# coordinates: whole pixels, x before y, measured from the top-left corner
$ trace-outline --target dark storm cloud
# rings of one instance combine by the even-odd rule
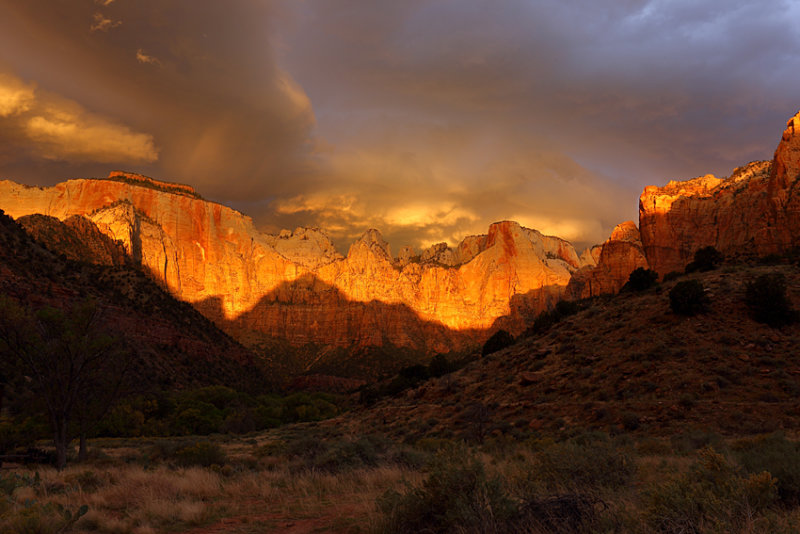
[[[68,103],[86,121],[105,127],[114,152],[44,151],[42,141],[19,133],[23,118],[31,119],[33,109],[0,117],[0,172],[13,178],[55,182],[71,174],[105,174],[110,164],[197,186],[203,194],[241,208],[268,230],[301,225],[322,226],[342,245],[371,225],[381,229],[395,247],[406,242],[421,246],[484,231],[492,220],[510,219],[584,243],[602,241],[615,223],[634,217],[640,187],[712,172],[722,176],[741,163],[770,157],[786,118],[800,107],[796,91],[800,77],[800,35],[794,24],[800,14],[795,2],[624,1],[477,1],[451,0],[367,1],[346,0],[282,1],[30,0],[24,3],[0,0],[5,16],[0,22],[0,71],[22,88],[35,87],[36,101]],[[138,153],[119,152],[126,140],[140,140]]]
[[[304,166],[307,138],[314,121],[310,105],[302,90],[274,61],[273,27],[283,16],[271,3],[243,1],[214,2],[142,0],[113,2],[32,0],[24,2],[3,2],[9,15],[0,25],[0,66],[5,73],[76,102],[111,121],[151,135],[160,152],[158,162],[149,166],[121,154],[113,162],[174,180],[190,182],[211,196],[232,200],[265,194],[265,181],[294,173]],[[5,122],[0,133],[8,143],[24,143]],[[100,160],[95,174],[104,174],[108,169],[108,158]],[[61,160],[66,169],[77,162],[66,155]]]

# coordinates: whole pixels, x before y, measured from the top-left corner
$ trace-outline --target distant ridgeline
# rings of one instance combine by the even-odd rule
[[[800,113],[789,121],[771,162],[756,162],[738,169],[727,180],[708,176],[645,189],[640,200],[639,228],[632,220],[618,225],[605,243],[578,254],[570,243],[508,221],[492,224],[485,235],[466,237],[455,249],[441,243],[419,253],[405,246],[395,258],[378,230],[369,230],[341,256],[323,231],[307,227],[272,235],[256,231],[251,219],[232,209],[200,198],[191,187],[116,171],[103,180],[71,180],[49,188],[31,188],[8,181],[0,182],[0,207],[15,218],[38,213],[64,220],[74,216],[84,217],[115,242],[119,241],[131,258],[176,297],[185,300],[241,342],[254,347],[279,347],[299,359],[286,364],[297,372],[309,371],[328,354],[374,355],[376,349],[389,348],[388,355],[407,350],[426,358],[433,354],[469,350],[486,340],[498,328],[520,333],[535,315],[564,298],[579,298],[618,291],[637,267],[651,268],[661,275],[684,268],[698,249],[712,245],[727,256],[775,254],[800,245],[800,198],[791,194],[800,174]]]

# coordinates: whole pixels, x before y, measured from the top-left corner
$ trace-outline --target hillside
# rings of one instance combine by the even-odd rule
[[[222,384],[249,389],[263,389],[268,385],[254,355],[218,329],[189,305],[177,300],[137,269],[120,265],[97,265],[67,258],[64,254],[53,253],[32,237],[18,224],[0,211],[0,292],[34,308],[49,306],[66,309],[87,298],[95,300],[100,308],[104,328],[121,339],[136,355],[133,373],[138,378],[141,389],[185,388],[212,384]],[[76,238],[73,225],[62,223],[53,218],[41,218],[38,228],[52,236]],[[101,234],[96,234],[97,242],[82,242],[83,246],[108,252],[109,261],[120,262],[119,250]],[[85,224],[78,220],[81,235],[85,235]]]
[[[483,358],[454,373],[431,379],[417,388],[336,421],[335,425],[351,425],[358,431],[380,429],[396,439],[417,439],[421,437],[474,437],[476,432],[482,435],[542,433],[559,435],[582,429],[595,429],[611,432],[638,431],[656,435],[668,435],[698,429],[736,435],[800,429],[800,412],[796,400],[800,390],[800,324],[775,329],[752,320],[744,303],[745,284],[763,273],[780,272],[787,276],[788,293],[796,309],[800,304],[800,270],[790,265],[771,266],[742,264],[723,267],[716,271],[686,275],[641,293],[626,293],[583,301],[584,310],[559,322],[543,334],[522,339],[513,346]],[[676,283],[695,278],[705,285],[711,304],[709,312],[691,318],[671,313],[668,294]]]

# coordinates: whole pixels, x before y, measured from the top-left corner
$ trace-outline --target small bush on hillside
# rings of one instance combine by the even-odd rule
[[[621,290],[626,292],[628,291],[639,292],[644,291],[656,285],[658,278],[658,273],[652,270],[639,267],[630,273],[628,280]]]
[[[691,316],[707,311],[710,304],[709,298],[705,293],[704,287],[702,283],[696,280],[690,280],[677,283],[669,292],[670,303],[670,307],[673,312],[680,315]]]
[[[403,494],[391,489],[379,499],[378,506],[385,517],[384,532],[395,533],[422,532],[438,533],[461,532],[497,532],[508,531],[507,527],[513,519],[517,511],[513,502],[507,494],[499,479],[487,476],[482,463],[462,449],[446,451],[440,455],[431,473],[419,488],[409,488]]]
[[[577,302],[573,301],[565,300],[561,300],[556,303],[555,310],[562,318],[574,315],[580,311],[580,306]]]
[[[674,479],[658,485],[645,495],[645,517],[653,532],[674,533],[735,532],[746,520],[770,507],[777,499],[776,480],[768,473],[764,472],[745,478],[739,475],[735,467],[723,456],[708,447],[700,451],[698,460],[692,464],[686,473]]]
[[[722,255],[717,249],[712,246],[708,246],[699,249],[695,252],[693,261],[686,266],[686,273],[697,272],[697,271],[704,272],[715,270],[724,259]]]
[[[514,344],[514,339],[512,335],[503,329],[499,330],[488,339],[484,345],[482,351],[482,356],[494,353]]]
[[[745,302],[755,320],[776,327],[781,326],[795,322],[797,314],[793,309],[787,295],[787,287],[785,278],[782,273],[768,273],[759,276],[756,280],[748,283],[746,287]]]
[[[777,487],[780,498],[785,504],[795,506],[800,504],[800,443],[789,440],[780,432],[741,442],[735,447],[735,455],[747,473],[758,473],[766,470],[777,479]]]
[[[450,362],[445,355],[440,353],[435,355],[430,362],[428,366],[428,372],[431,377],[440,377],[455,370],[455,365]]]

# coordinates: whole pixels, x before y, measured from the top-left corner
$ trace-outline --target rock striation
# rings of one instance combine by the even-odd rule
[[[225,206],[202,199],[191,187],[156,181],[140,175],[113,172],[108,179],[73,179],[50,188],[28,187],[8,181],[0,182],[0,208],[15,218],[39,214],[66,220],[77,216],[90,221],[175,296],[190,303],[238,339],[254,345],[282,338],[293,345],[315,344],[335,347],[392,345],[423,350],[428,353],[455,350],[482,340],[501,317],[508,328],[521,330],[530,316],[552,305],[563,294],[573,273],[583,264],[570,243],[506,221],[493,224],[486,235],[466,237],[455,249],[439,243],[418,257],[405,248],[396,260],[379,231],[370,228],[342,257],[321,230],[302,228],[273,235],[258,232],[249,218]]]
[[[640,197],[639,210],[641,237],[645,253],[651,267],[662,275],[675,271],[682,271],[692,259],[695,251],[706,246],[713,246],[727,256],[757,256],[781,252],[800,245],[800,198],[796,193],[800,170],[800,112],[788,121],[772,161],[754,162],[734,170],[730,177],[722,179],[709,175],[686,181],[672,181],[663,187],[647,186]]]

